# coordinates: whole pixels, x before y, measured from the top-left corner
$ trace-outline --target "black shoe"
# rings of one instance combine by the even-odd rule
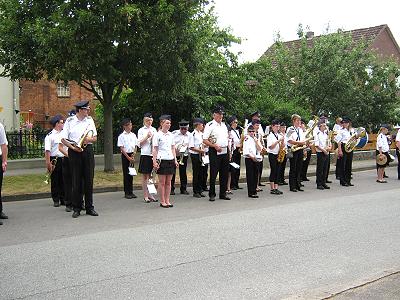
[[[212,202],[215,201],[215,197],[210,197],[209,200],[210,201]]]
[[[3,223],[4,222],[0,221],[0,225],[3,225]]]
[[[303,178],[302,181],[311,181],[307,178]]]
[[[260,182],[258,186],[265,186],[265,184],[261,183]]]
[[[348,186],[354,186],[354,184],[350,183],[348,183]]]
[[[63,206],[65,206],[65,202],[64,201],[60,201],[60,205]]]
[[[316,187],[318,188],[316,189],[323,190],[325,189],[324,186],[320,185]]]
[[[160,202],[160,207],[165,208],[169,208],[169,205],[164,205],[161,203]]]
[[[259,196],[257,195],[248,195],[249,198],[259,198]]]
[[[299,185],[300,187],[304,187],[304,184],[300,183]]]
[[[349,187],[350,186],[346,183],[340,183],[341,186]]]
[[[290,191],[295,192],[299,191],[295,188],[291,188]]]
[[[227,196],[220,196],[219,199],[224,200],[231,200],[231,198]]]
[[[326,180],[326,183],[332,183],[332,181],[328,180]]]
[[[70,206],[66,206],[65,211],[68,212],[72,212],[72,207]]]
[[[385,173],[383,176],[383,178],[389,178],[389,175],[388,177]]]
[[[8,216],[6,215],[2,212],[0,214],[0,219],[8,219]]]
[[[134,197],[130,194],[125,194],[125,198],[127,199],[131,199]]]
[[[173,204],[169,204],[168,207],[171,208],[175,206]]]
[[[80,216],[80,212],[78,211],[74,211],[72,215],[72,218],[78,218]]]
[[[170,195],[175,195],[175,192],[171,190]]]
[[[206,195],[202,193],[200,193],[201,198],[202,197],[206,197]]]
[[[323,184],[324,189],[330,189],[330,187],[325,184],[324,186]]]
[[[55,207],[59,207],[60,205],[60,203],[58,202],[54,202],[53,206]]]
[[[270,191],[270,194],[273,194],[278,195],[279,193],[278,194],[276,189],[274,189]]]
[[[186,190],[182,191],[181,190],[180,194],[189,195],[189,192]]]
[[[131,194],[132,198],[137,198],[137,196],[133,193]]]
[[[284,194],[283,193],[283,192],[277,189],[276,188],[276,192],[280,195]]]
[[[98,216],[98,213],[93,209],[89,209],[91,210],[86,210],[86,215],[97,216]]]
[[[303,192],[304,190],[305,189],[299,188],[296,190]]]
[[[194,192],[193,197],[197,198],[201,198],[201,195],[197,193],[195,193]]]

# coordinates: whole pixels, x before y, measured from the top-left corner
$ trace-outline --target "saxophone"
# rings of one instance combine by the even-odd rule
[[[279,144],[279,150],[277,158],[278,163],[282,163],[283,162],[285,157],[287,153],[287,150],[284,144],[284,140],[282,140]]]

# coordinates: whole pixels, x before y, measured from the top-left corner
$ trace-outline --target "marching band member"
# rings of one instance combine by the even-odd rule
[[[294,192],[301,191],[305,191],[301,188],[301,184],[300,177],[302,168],[303,156],[303,150],[299,150],[292,153],[292,157],[288,159],[290,160],[289,181],[290,191]],[[290,148],[295,145],[300,146],[305,146],[304,135],[303,131],[301,128],[301,117],[295,113],[291,118],[293,125],[288,130],[287,143]]]
[[[0,159],[2,164],[0,170],[0,219],[8,219],[8,217],[3,211],[2,201],[1,192],[2,188],[3,176],[4,172],[6,172],[7,166],[8,147],[8,143],[3,124],[0,123]],[[3,225],[2,221],[0,221],[0,225]]]
[[[335,120],[336,122],[332,130],[337,133],[343,128],[342,125],[342,119],[343,118],[339,117]],[[340,178],[340,167],[337,162],[338,158],[336,152],[335,154],[336,158],[335,175],[337,180],[341,179]]]
[[[144,201],[147,203],[153,202],[157,202],[157,199],[151,198],[147,186],[153,169],[152,154],[152,139],[154,135],[157,131],[153,126],[152,128],[153,118],[151,113],[145,113],[143,119],[143,127],[140,128],[138,132],[138,142],[141,149],[140,157],[139,166],[138,172],[142,174],[142,188],[144,195]]]
[[[169,130],[171,126],[171,115],[163,115],[159,117],[161,129],[154,135],[152,140],[153,148],[153,159],[152,157],[153,167],[157,172],[159,180],[158,191],[160,198],[160,207],[165,208],[169,208],[174,207],[170,200],[171,184],[172,177],[178,166],[178,162],[176,156],[174,138],[173,134]]]
[[[270,174],[269,178],[270,184],[270,193],[278,195],[283,194],[278,188],[278,178],[279,170],[278,155],[280,148],[280,144],[282,144],[284,137],[281,135],[279,133],[280,122],[277,120],[273,120],[271,125],[271,129],[269,134],[267,138],[267,148],[270,167]]]
[[[389,152],[390,150],[387,137],[386,136],[389,130],[389,126],[385,124],[380,127],[379,133],[377,137],[376,148],[376,155],[385,155],[387,159],[386,163],[382,165],[378,164],[377,165],[377,180],[375,180],[379,183],[387,183],[387,182],[384,178],[385,166],[386,168],[389,164],[390,160]]]
[[[206,153],[204,148],[203,141],[204,120],[201,118],[195,118],[193,121],[194,131],[190,134],[189,143],[189,151],[192,163],[193,183],[193,196],[196,198],[206,197],[204,196],[202,188],[203,172],[202,168],[206,167],[207,171],[207,164],[204,163],[203,159]]]
[[[338,155],[337,164],[340,181],[340,185],[347,187],[350,186],[354,186],[351,182],[352,161],[353,155],[353,150],[349,153],[345,151],[345,145],[349,140],[351,136],[350,129],[350,124],[351,120],[347,117],[343,117],[342,122],[342,128],[336,136],[335,140],[338,145]]]
[[[285,177],[285,172],[287,161],[287,155],[285,155],[282,162],[280,164],[279,162],[278,173],[278,185],[288,185],[288,184],[285,180],[284,175]],[[279,135],[283,137],[284,138],[282,142],[282,143],[286,150],[287,148],[286,128],[286,124],[283,122],[281,122],[280,125],[279,131]]]
[[[57,115],[50,119],[50,123],[53,127],[53,130],[49,132],[45,138],[44,142],[45,146],[45,158],[47,171],[52,175],[50,176],[51,182],[51,194],[53,201],[54,207],[59,207],[61,203],[61,205],[65,205],[64,198],[63,168],[62,167],[64,154],[59,151],[59,144],[61,143],[62,133],[64,122],[62,115]]]
[[[98,213],[94,210],[93,201],[93,188],[94,166],[94,156],[92,143],[97,141],[97,132],[94,121],[89,115],[90,110],[89,101],[82,101],[75,104],[76,110],[76,115],[68,118],[63,131],[62,143],[68,147],[68,155],[70,163],[70,167],[72,178],[72,205],[74,211],[72,215],[73,218],[77,218],[80,214],[82,207],[82,180],[83,184],[85,199],[85,209],[87,215],[98,216]],[[84,138],[83,143],[87,147],[83,148],[77,147],[81,138]],[[90,132],[93,134],[90,136]]]
[[[248,193],[248,197],[253,198],[258,198],[257,192],[258,178],[258,164],[261,157],[260,151],[262,150],[262,146],[255,136],[255,127],[251,124],[247,129],[247,134],[243,142],[243,156],[245,157],[246,173],[246,177]]]
[[[309,165],[311,158],[312,152],[309,144],[303,151],[303,158],[301,174],[301,181],[309,181],[308,177],[307,179],[307,174]],[[305,121],[301,121],[301,127],[304,133],[306,131]],[[311,120],[308,124],[308,127],[312,126]],[[304,157],[306,157],[305,161],[304,158]]]
[[[232,132],[232,128],[228,125],[227,124],[228,134],[228,149],[229,161],[232,162],[232,155],[235,149],[235,144],[233,140]],[[231,185],[231,170],[235,168],[230,164],[229,165],[229,170],[227,180],[227,187],[226,194],[233,194],[230,187]]]
[[[314,136],[317,158],[317,164],[316,177],[317,189],[323,190],[326,189],[330,189],[330,187],[326,184],[326,180],[327,176],[329,160],[328,161],[329,153],[331,148],[330,141],[328,141],[328,135],[326,131],[326,125],[323,120],[320,120],[318,124],[318,131]]]
[[[252,124],[255,130],[255,136],[258,141],[259,141],[263,148],[262,151],[265,149],[264,144],[263,135],[260,135],[260,129],[261,127],[260,120],[256,119],[252,119]],[[260,158],[257,163],[258,173],[258,177],[257,192],[263,191],[262,190],[260,187],[261,186],[265,186],[265,185],[261,183],[261,179],[263,167],[263,156],[261,156],[261,160]]]
[[[179,123],[179,128],[181,129],[173,131],[176,152],[176,156],[179,163],[180,188],[180,193],[186,195],[190,194],[187,190],[187,165],[188,157],[189,137],[190,133],[189,132],[189,122],[182,119]],[[171,195],[175,195],[175,172],[172,177],[171,186]]]
[[[220,191],[219,192],[219,199],[230,200],[230,199],[226,194],[227,184],[227,180],[229,169],[228,144],[228,131],[224,122],[222,122],[224,112],[222,107],[218,106],[213,111],[213,120],[207,123],[204,130],[203,139],[203,143],[209,147],[210,171],[210,177],[209,200],[214,202],[216,197],[215,184],[217,175],[219,174]]]
[[[133,175],[129,175],[129,167],[133,167],[135,158],[136,148],[138,141],[135,133],[132,132],[132,123],[130,119],[126,118],[121,121],[121,125],[123,128],[123,132],[118,136],[117,145],[120,149],[121,153],[122,166],[123,176],[123,181],[125,197],[127,199],[138,198],[133,192]]]
[[[241,162],[240,146],[241,140],[241,134],[238,129],[238,121],[236,116],[233,116],[227,120],[231,128],[231,135],[233,143],[232,149],[234,149],[231,154],[231,161],[235,163],[240,166]],[[230,185],[227,187],[233,190],[241,189],[239,186],[240,169],[237,169],[231,166],[230,167]]]

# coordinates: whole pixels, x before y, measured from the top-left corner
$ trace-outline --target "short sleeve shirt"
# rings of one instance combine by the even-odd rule
[[[139,129],[138,134],[138,140],[139,142],[142,141],[145,136],[147,136],[147,135],[150,130],[153,134],[153,138],[157,131],[154,127],[150,126],[150,127],[143,126],[143,127]],[[150,138],[149,138],[140,146],[141,150],[141,155],[152,156],[152,147],[151,143],[152,139]]]
[[[217,153],[218,155],[227,153],[228,141],[228,130],[224,122],[219,123],[214,120],[208,123],[207,123],[204,130],[203,139],[208,140],[211,134],[212,135],[216,138],[216,144],[220,146],[223,150],[221,152]]]
[[[158,152],[157,159],[166,160],[170,160],[174,159],[174,156],[172,151],[172,147],[174,144],[174,137],[172,133],[168,131],[167,133],[161,132],[163,131],[158,131],[153,137],[152,144],[153,142],[153,147],[158,147]]]
[[[379,150],[380,146],[382,148],[382,152],[388,152],[389,150],[389,146],[387,138],[384,134],[380,133],[377,138],[376,146],[376,150]]]
[[[127,153],[131,153],[135,152],[138,141],[136,135],[134,134],[136,133],[130,132],[129,133],[125,131],[121,133],[118,138],[117,145],[119,147],[124,147],[124,149]]]
[[[277,154],[279,153],[279,149],[280,147],[279,143],[274,147],[271,149],[269,147],[277,141],[278,141],[281,136],[280,137],[279,133],[270,132],[268,136],[267,137],[267,151],[268,153]]]
[[[55,157],[61,157],[65,156],[59,151],[59,144],[61,143],[61,139],[63,136],[63,131],[58,131],[54,129],[50,132],[49,132],[45,138],[45,151],[49,151],[50,152],[50,156]]]
[[[69,117],[66,121],[64,125],[64,128],[62,132],[62,136],[63,138],[71,140],[77,143],[78,143],[82,136],[87,132],[91,130],[93,131],[93,136],[97,136],[97,132],[94,121],[93,120],[90,116],[86,117],[82,120],[79,120],[77,116],[75,115],[76,116]]]
[[[0,123],[0,145],[1,146],[1,145],[8,145],[8,143],[5,132],[4,126]],[[0,155],[2,155],[2,151],[1,147],[0,147]]]

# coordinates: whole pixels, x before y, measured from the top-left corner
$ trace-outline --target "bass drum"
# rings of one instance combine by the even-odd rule
[[[368,142],[368,133],[365,133],[365,136],[362,137],[358,139],[358,142],[356,146],[355,147],[356,149],[360,149],[364,147],[365,147]]]

